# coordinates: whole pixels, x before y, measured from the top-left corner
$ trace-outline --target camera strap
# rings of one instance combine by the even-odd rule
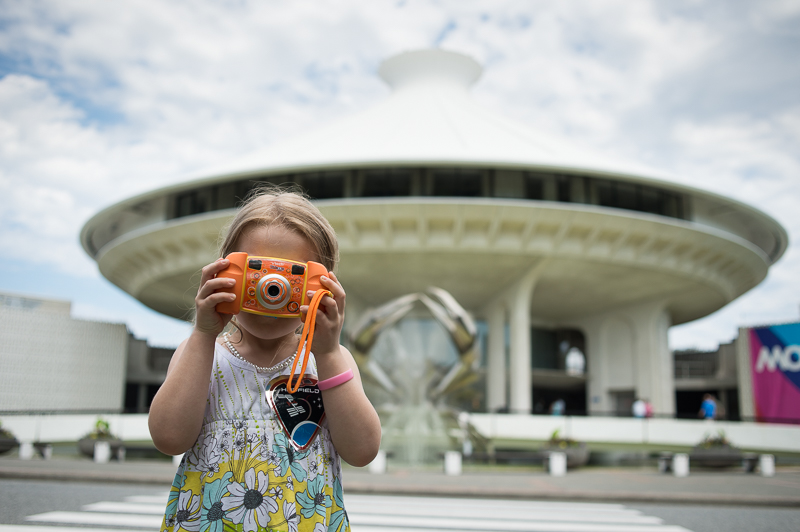
[[[318,308],[323,297],[327,295],[334,296],[329,290],[317,290],[309,303],[309,307],[297,351],[288,380],[286,384],[286,388],[289,393],[294,393],[298,390],[302,377],[305,373],[307,366],[311,347],[313,340],[316,317]],[[303,360],[300,373],[292,386],[292,383],[295,376],[295,371],[302,354]],[[303,352],[305,346],[305,352]]]

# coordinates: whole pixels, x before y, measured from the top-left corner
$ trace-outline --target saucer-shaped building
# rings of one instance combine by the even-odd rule
[[[735,200],[672,182],[647,170],[587,154],[487,110],[470,100],[469,89],[481,76],[481,66],[468,56],[437,49],[402,53],[383,62],[378,72],[393,92],[380,104],[332,125],[266,149],[182,183],[149,192],[106,208],[86,223],[81,234],[82,245],[106,278],[148,306],[171,317],[188,318],[201,267],[216,258],[219,234],[242,197],[258,182],[297,183],[311,196],[337,232],[341,249],[339,276],[348,293],[348,325],[364,311],[399,296],[437,286],[447,290],[487,328],[485,409],[532,412],[536,402],[571,393],[593,414],[624,409],[634,396],[649,398],[658,414],[675,413],[674,379],[667,335],[669,327],[709,315],[760,283],[787,248],[787,233],[772,217]],[[572,375],[564,369],[564,354],[575,346],[586,355],[586,374]]]

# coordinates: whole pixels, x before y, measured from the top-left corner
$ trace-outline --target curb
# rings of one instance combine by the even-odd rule
[[[774,507],[791,508],[800,508],[800,497],[771,497],[751,495],[726,495],[687,493],[606,492],[602,493],[587,491],[553,491],[522,489],[482,488],[463,486],[444,486],[416,485],[390,486],[357,482],[348,482],[345,478],[343,485],[346,493],[356,494],[437,497],[453,497],[497,499],[570,501],[620,503],[677,504]]]
[[[345,472],[343,479],[343,487],[346,493],[375,495],[528,500],[550,500],[611,503],[681,504],[689,505],[743,506],[786,508],[800,508],[800,496],[737,494],[720,494],[704,492],[673,492],[597,491],[574,489],[552,489],[520,485],[506,486],[491,485],[487,483],[472,483],[448,484],[431,482],[417,483],[368,481],[363,474],[349,477]],[[92,466],[63,468],[47,467],[42,463],[32,467],[0,462],[0,479],[142,484],[158,485],[166,489],[173,483],[175,468],[164,464],[163,471],[151,466],[138,471],[133,468],[122,468],[115,464],[109,468]]]
[[[174,478],[174,472],[169,475],[146,473],[139,474],[97,471],[88,470],[84,471],[34,470],[22,468],[1,468],[0,473],[0,478],[6,479],[29,480],[47,480],[85,482],[102,482],[163,485],[170,486]]]

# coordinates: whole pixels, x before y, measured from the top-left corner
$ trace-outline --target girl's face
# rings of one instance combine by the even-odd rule
[[[240,237],[237,242],[236,250],[252,256],[271,257],[301,262],[318,261],[316,252],[308,240],[298,233],[281,226],[268,226],[266,227],[253,227],[246,230]],[[293,333],[301,324],[300,318],[276,318],[241,312],[236,317],[237,323],[249,333],[261,339],[276,339]]]

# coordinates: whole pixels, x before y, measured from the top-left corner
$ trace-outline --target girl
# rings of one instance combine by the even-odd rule
[[[170,456],[185,453],[172,486],[161,531],[220,532],[268,530],[345,532],[350,529],[343,501],[339,456],[353,466],[365,466],[376,456],[380,443],[380,422],[361,385],[358,369],[350,352],[339,344],[345,309],[345,292],[334,273],[339,250],[333,229],[318,210],[306,198],[291,192],[272,190],[258,192],[245,203],[232,221],[222,246],[220,259],[203,268],[196,300],[196,317],[192,334],[175,351],[164,383],[153,400],[149,417],[150,432],[157,448]],[[216,305],[236,298],[223,290],[232,288],[233,280],[216,276],[229,265],[226,256],[236,250],[249,255],[323,264],[330,274],[321,278],[321,285],[334,295],[323,297],[318,310],[309,363],[300,388],[291,396],[285,388],[298,347],[301,318],[276,318],[241,312],[235,318],[216,312]],[[293,431],[298,419],[308,421],[301,431]],[[219,336],[231,321],[232,333]],[[309,306],[299,308],[305,317]]]

